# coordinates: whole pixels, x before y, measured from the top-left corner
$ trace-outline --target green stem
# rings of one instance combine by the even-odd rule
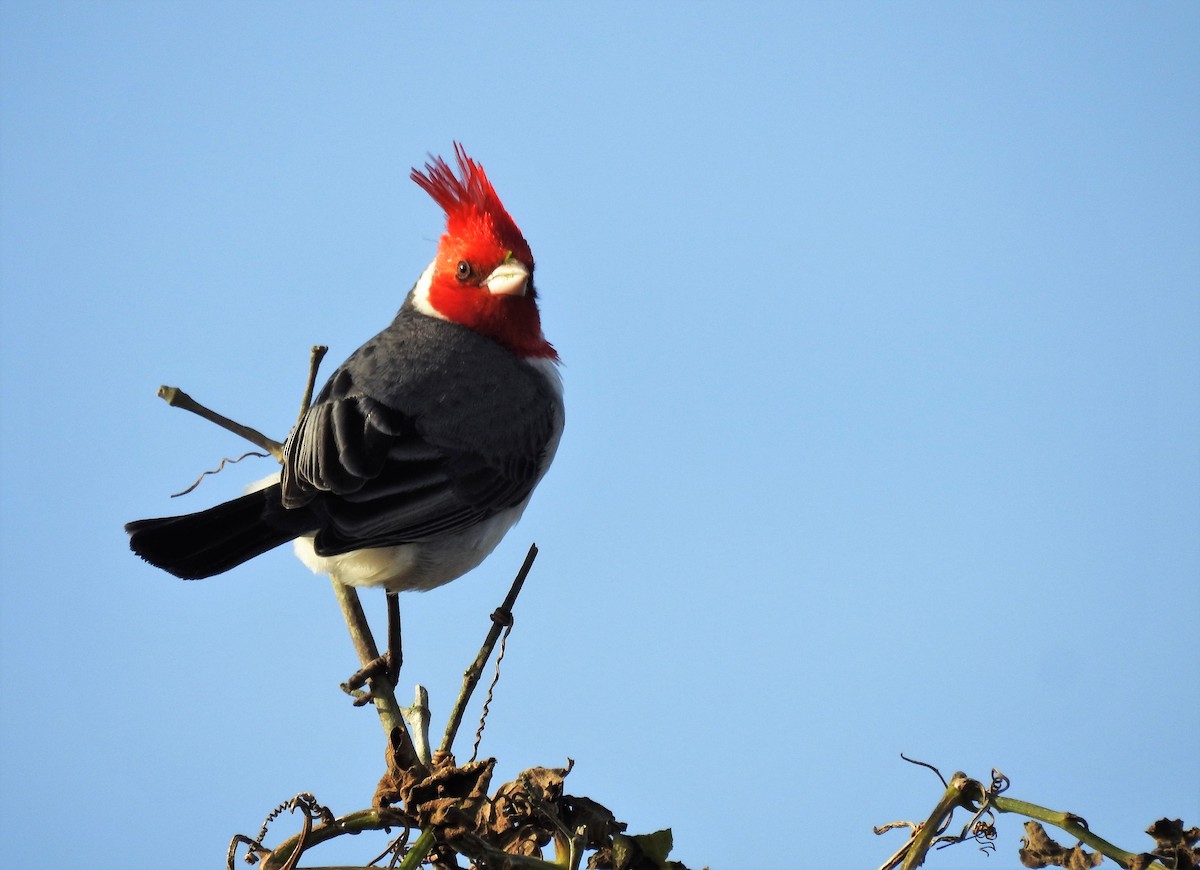
[[[398,866],[398,870],[416,870],[423,862],[435,844],[436,839],[432,828],[427,828],[422,832],[406,853],[404,858]]]
[[[1070,813],[1055,811],[1035,804],[1002,796],[990,797],[990,805],[1001,813],[1014,813],[1047,823],[1059,828],[1089,847],[1127,868],[1131,865],[1137,855],[1124,850],[1094,834],[1088,829],[1082,819]],[[1146,870],[1168,870],[1162,863],[1155,861]]]
[[[341,835],[404,825],[404,815],[396,810],[376,808],[349,814],[329,823],[316,826],[306,834],[299,834],[283,842],[264,860],[261,870],[277,870],[286,865],[296,849],[301,847],[306,851],[312,847]]]
[[[972,782],[962,771],[954,773],[944,793],[927,819],[918,830],[902,866],[902,870],[913,870],[924,862],[924,858],[934,839],[943,828],[944,824],[957,807],[964,806],[964,790]]]

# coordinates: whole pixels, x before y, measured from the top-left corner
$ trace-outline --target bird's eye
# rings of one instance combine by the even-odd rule
[[[456,277],[460,281],[466,281],[472,276],[472,269],[470,264],[465,260],[461,260],[457,265]]]

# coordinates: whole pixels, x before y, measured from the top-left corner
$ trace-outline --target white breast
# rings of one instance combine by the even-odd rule
[[[450,536],[389,547],[364,549],[327,557],[315,553],[312,536],[298,537],[294,542],[294,550],[301,561],[315,573],[323,573],[344,584],[355,586],[381,586],[392,592],[407,590],[429,590],[458,578],[478,565],[493,551],[505,534],[519,519],[528,503],[527,498],[524,503],[501,512],[470,528]]]

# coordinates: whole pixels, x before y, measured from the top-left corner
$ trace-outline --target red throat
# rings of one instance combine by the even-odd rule
[[[496,340],[520,357],[557,359],[556,351],[543,337],[533,284],[534,261],[527,242],[504,207],[480,164],[470,158],[460,144],[454,143],[458,174],[440,157],[430,159],[423,171],[413,170],[410,177],[445,210],[447,230],[440,240],[428,297],[429,304],[442,316]],[[493,295],[482,282],[495,268],[511,260],[519,261],[531,273],[524,295]]]

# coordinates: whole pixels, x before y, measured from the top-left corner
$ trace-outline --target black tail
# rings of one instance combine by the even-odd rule
[[[126,524],[125,529],[130,535],[130,548],[148,562],[182,579],[203,579],[226,571],[314,529],[315,523],[308,527],[312,517],[303,509],[288,511],[280,507],[280,486],[276,484],[200,512],[181,516],[141,520]]]

